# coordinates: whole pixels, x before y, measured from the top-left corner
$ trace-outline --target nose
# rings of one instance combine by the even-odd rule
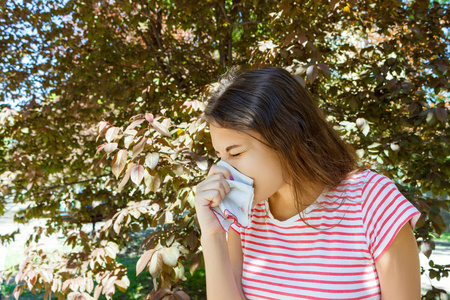
[[[223,161],[227,163],[240,173],[243,174],[238,168],[231,163],[229,162],[225,159],[221,159],[221,161]],[[235,179],[231,176],[231,178],[229,179],[233,180]]]

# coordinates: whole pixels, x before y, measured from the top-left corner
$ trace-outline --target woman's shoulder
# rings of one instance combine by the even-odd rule
[[[369,169],[356,169],[358,170],[354,170],[347,174],[347,175],[344,180],[341,181],[339,185],[340,189],[344,188],[349,188],[353,186],[358,186],[362,185],[367,182],[368,178],[370,178],[375,172]]]
[[[383,190],[387,187],[396,187],[395,182],[385,175],[377,172],[370,169],[366,169],[362,170],[356,170],[351,173],[349,173],[345,180],[344,180],[334,189],[330,190],[336,195],[350,195],[353,201],[359,202],[364,201],[368,194],[376,194]]]
[[[347,197],[349,194],[353,200],[356,201],[360,199],[365,189],[368,185],[382,182],[386,182],[390,181],[389,178],[370,169],[361,169],[355,170],[349,173],[343,181],[339,185],[334,188],[328,190],[328,195],[334,195],[334,197],[345,195]]]
[[[344,185],[347,184],[360,184],[373,183],[387,180],[391,180],[386,176],[376,171],[366,168],[364,169],[358,169],[351,172],[347,175],[346,179],[345,179],[340,183]]]

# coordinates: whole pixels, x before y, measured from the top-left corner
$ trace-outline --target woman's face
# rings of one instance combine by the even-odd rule
[[[258,139],[263,140],[260,134],[254,131],[247,131],[248,134],[234,130],[220,127],[210,124],[210,131],[213,146],[218,156],[243,174],[253,179],[254,183],[254,200],[253,204],[259,203],[276,193],[282,186],[286,184],[283,178],[283,174],[280,160],[276,152],[262,143]]]

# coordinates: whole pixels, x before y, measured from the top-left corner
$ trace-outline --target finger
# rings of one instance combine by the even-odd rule
[[[203,189],[204,186],[209,184],[211,182],[215,181],[219,181],[223,179],[223,174],[219,173],[216,174],[210,175],[209,175],[201,182],[196,186],[196,190],[200,190]]]
[[[225,179],[225,177],[223,173],[213,173],[215,174],[208,175],[206,179],[204,180],[207,181],[219,181],[223,179]]]
[[[215,174],[222,174],[226,179],[230,179],[231,173],[227,168],[220,166],[217,165],[213,165],[210,169],[208,173],[208,176]]]
[[[223,185],[225,188],[225,193],[228,193],[230,190],[230,186],[226,179],[222,173],[218,173],[211,175],[204,181],[206,184],[206,181],[221,181]]]
[[[220,204],[222,199],[221,198],[220,192],[217,190],[205,190],[207,191],[203,191],[199,194],[198,195],[199,200],[204,203],[199,203],[200,205],[207,206],[215,207],[219,205]]]
[[[209,182],[218,181],[222,181],[226,182],[225,178],[226,179],[224,174],[222,173],[213,173],[215,174],[208,175],[203,182],[200,183],[202,186],[209,183]]]
[[[220,192],[221,199],[223,199],[227,193],[227,191],[226,187],[230,188],[229,187],[229,186],[225,179],[221,178],[220,180],[209,181],[204,183],[201,188],[202,191],[211,190],[216,190]]]
[[[223,198],[222,197],[220,192],[216,190],[217,191],[212,191],[213,196],[211,200],[211,207],[214,207],[219,206],[219,205],[221,202]]]
[[[230,192],[231,188],[229,184],[225,179],[221,179],[222,184],[225,190],[225,194],[228,194]]]

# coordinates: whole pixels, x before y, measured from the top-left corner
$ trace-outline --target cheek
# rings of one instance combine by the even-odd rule
[[[253,165],[258,167],[252,169],[252,174],[248,176],[254,179],[254,191],[255,195],[254,200],[256,204],[262,201],[271,196],[279,190],[285,183],[283,178],[283,174],[281,166],[277,157],[268,160],[260,161],[257,164]]]
[[[280,168],[271,168],[273,169],[268,169],[263,173],[258,174],[254,179],[254,203],[258,203],[262,201],[276,193],[285,183],[283,179],[282,173]]]

